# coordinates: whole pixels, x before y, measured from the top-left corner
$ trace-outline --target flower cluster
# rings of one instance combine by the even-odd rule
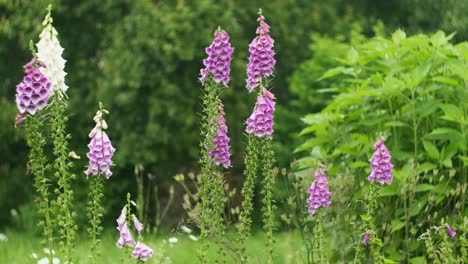
[[[227,134],[228,128],[224,117],[225,113],[222,104],[220,107],[220,113],[218,117],[218,127],[216,136],[213,138],[213,142],[215,149],[209,151],[210,157],[215,159],[216,165],[223,165],[224,168],[228,168],[231,164],[230,161],[230,157],[229,148],[230,150],[229,142],[230,140]]]
[[[103,172],[108,179],[111,177],[112,173],[110,170],[110,166],[112,165],[112,157],[115,151],[107,134],[102,130],[107,129],[107,123],[102,119],[103,111],[99,110],[95,115],[94,120],[96,123],[95,127],[92,130],[89,135],[92,141],[88,144],[89,150],[87,156],[89,159],[89,164],[88,169],[84,172],[88,176],[91,174],[96,176]]]
[[[364,235],[362,242],[364,245],[368,245],[370,244],[370,240],[368,232],[367,231]]]
[[[139,241],[136,242],[131,233],[128,226],[127,219],[127,206],[124,206],[119,217],[116,220],[118,225],[117,228],[120,234],[120,236],[116,244],[117,248],[122,248],[125,246],[134,247],[132,254],[132,258],[139,259],[143,261],[147,261],[154,253],[152,249],[143,243]],[[143,226],[136,216],[132,214],[133,220],[133,226],[140,235],[143,229]]]
[[[315,179],[308,191],[310,193],[310,197],[306,200],[309,204],[308,211],[313,217],[317,211],[320,207],[324,208],[329,206],[331,204],[330,197],[331,193],[328,188],[327,184],[327,180],[323,170],[320,169],[315,172]]]
[[[383,143],[384,139],[383,137],[377,141],[373,147],[375,150],[370,160],[371,172],[368,178],[369,181],[374,182],[376,181],[381,184],[386,184],[384,183],[390,184],[393,179],[392,173],[393,165],[390,161],[391,160],[391,156],[387,148]]]
[[[271,136],[273,132],[273,126],[274,124],[273,120],[273,116],[275,109],[274,95],[270,91],[265,88],[262,88],[262,92],[257,98],[257,102],[253,112],[246,122],[247,123],[246,132],[250,134],[253,133],[255,136],[260,137],[267,136],[265,135]]]
[[[23,80],[16,88],[16,101],[17,107],[20,112],[23,116],[27,112],[33,115],[39,110],[43,109],[46,105],[48,101],[51,88],[51,83],[45,75],[41,71],[37,64],[37,62],[33,59],[28,63],[24,66],[26,75]],[[40,63],[42,69],[44,69],[46,64]]]
[[[208,56],[205,60],[204,58],[203,63],[205,67],[200,72],[201,76],[199,80],[204,84],[208,75],[211,74],[213,81],[217,83],[223,83],[224,86],[228,86],[230,71],[230,66],[232,58],[231,56],[234,50],[229,41],[229,37],[228,33],[223,30],[217,29],[214,34],[215,39],[209,47],[205,49]]]
[[[36,45],[38,50],[37,55],[40,61],[44,62],[47,66],[47,68],[41,68],[45,76],[49,79],[52,84],[52,92],[58,92],[61,96],[65,93],[68,87],[65,83],[65,77],[67,73],[64,71],[66,59],[65,61],[62,57],[62,54],[64,50],[61,46],[57,37],[58,34],[52,24],[52,19],[49,11],[43,23],[44,27],[42,31],[39,36],[40,38],[39,42]]]
[[[255,33],[259,35],[253,39],[253,40],[249,46],[249,53],[250,51],[249,62],[247,68],[247,78],[246,80],[247,84],[246,86],[250,93],[258,86],[262,78],[272,75],[273,71],[276,61],[274,58],[275,53],[273,49],[274,41],[268,33],[270,28],[268,24],[265,21],[265,17],[261,15],[257,20],[260,24]]]

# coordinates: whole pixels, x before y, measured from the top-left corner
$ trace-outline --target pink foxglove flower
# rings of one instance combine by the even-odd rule
[[[228,128],[224,117],[225,113],[222,104],[220,107],[220,114],[218,117],[218,128],[217,133],[213,140],[214,145],[215,149],[209,151],[210,158],[214,158],[217,165],[221,165],[225,168],[227,168],[231,165],[230,160],[230,154],[229,152],[230,148],[229,143],[230,139],[227,134]]]
[[[47,78],[36,65],[37,63],[33,60],[24,66],[26,74],[22,81],[16,88],[16,101],[17,107],[21,114],[25,114],[27,112],[33,115],[38,111],[42,109],[46,106],[48,101],[51,88],[51,84]]]
[[[110,167],[112,164],[112,157],[115,151],[108,136],[104,131],[107,127],[106,122],[102,118],[102,112],[99,110],[94,118],[96,125],[93,129],[89,135],[92,141],[88,144],[89,150],[87,156],[89,159],[89,164],[88,169],[84,172],[88,176],[92,174],[96,176],[100,174],[100,173],[104,173],[107,179],[111,178],[112,172],[110,171]]]
[[[134,214],[133,216],[133,223],[135,228],[140,235],[142,231],[143,230],[143,226],[136,216]]]
[[[265,88],[262,88],[262,93],[257,98],[257,102],[253,112],[246,122],[247,123],[246,132],[250,134],[253,134],[258,137],[271,136],[273,132],[273,128],[274,122],[273,120],[275,108],[274,95],[269,91]]]
[[[141,242],[138,242],[135,247],[133,252],[132,253],[132,257],[136,259],[139,259],[146,262],[154,253],[153,249]]]
[[[331,203],[330,198],[331,193],[328,188],[327,184],[327,180],[323,170],[320,169],[315,172],[315,179],[312,184],[308,191],[311,194],[307,201],[309,205],[308,210],[313,217],[319,208],[324,208],[328,207]]]
[[[376,181],[381,184],[385,184],[385,183],[389,184],[393,181],[392,171],[394,166],[391,162],[391,156],[387,148],[384,143],[384,138],[382,137],[374,144],[373,148],[375,151],[372,156],[370,160],[371,172],[368,178],[369,181],[374,182]]]
[[[204,59],[203,62],[205,68],[201,69],[200,74],[201,75],[200,80],[204,86],[207,76],[210,75],[215,83],[221,83],[227,87],[230,79],[229,75],[231,70],[230,66],[232,59],[232,54],[234,50],[229,41],[229,36],[227,32],[223,30],[219,29],[214,32],[215,39],[209,47],[205,49],[205,50],[209,58]]]
[[[453,237],[454,239],[457,234],[451,227],[452,226],[447,225],[447,232],[453,240]]]
[[[120,235],[119,239],[116,244],[117,246],[117,247],[121,248],[125,245],[131,247],[135,246],[135,241],[129,229],[127,224],[126,223],[119,229]]]
[[[120,231],[125,223],[126,223],[126,206],[124,206],[124,207],[121,212],[121,213],[117,219],[117,221],[116,219],[118,225],[117,229]]]
[[[274,58],[275,53],[273,49],[274,41],[268,33],[269,33],[270,26],[265,22],[265,17],[261,15],[257,20],[260,24],[256,32],[257,35],[253,40],[249,46],[249,53],[250,51],[249,62],[247,68],[247,84],[246,86],[249,92],[252,92],[255,88],[259,86],[260,81],[264,78],[269,76],[273,74],[273,70],[277,61]]]
[[[369,245],[370,243],[369,235],[368,232],[366,232],[362,241],[363,244],[365,245]]]

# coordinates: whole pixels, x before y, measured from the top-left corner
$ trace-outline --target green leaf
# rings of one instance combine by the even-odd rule
[[[348,52],[347,56],[347,60],[351,65],[355,65],[358,61],[359,59],[359,55],[357,51],[353,46]]]
[[[409,125],[403,122],[399,121],[388,121],[390,122],[386,122],[385,125],[387,127],[410,127]]]
[[[417,184],[414,191],[417,192],[423,192],[432,190],[436,187],[432,186],[434,185],[428,184],[422,183],[424,184]]]
[[[427,262],[425,257],[413,257],[415,258],[411,258],[409,261],[410,264],[426,264]]]
[[[393,42],[397,45],[399,45],[402,40],[406,39],[406,34],[403,30],[399,29],[397,30],[392,34],[392,38]]]
[[[435,169],[438,166],[432,163],[426,162],[422,164],[417,167],[416,170],[419,173],[424,172]]]
[[[391,231],[392,233],[397,231],[404,227],[406,224],[405,222],[398,220],[392,220],[391,223],[392,229]]]
[[[344,73],[346,69],[344,69],[346,68],[341,66],[329,70],[324,73],[319,79],[320,80],[321,80],[333,77],[340,74]]]
[[[438,160],[439,158],[439,152],[435,145],[431,143],[428,141],[423,141],[424,148],[426,151],[429,157],[435,160]]]
[[[462,110],[455,105],[453,104],[443,104],[439,106],[444,112],[445,115],[442,118],[449,121],[460,122],[463,115],[463,114]]]

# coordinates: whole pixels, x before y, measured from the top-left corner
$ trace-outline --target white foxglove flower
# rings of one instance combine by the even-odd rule
[[[57,37],[58,33],[52,24],[52,20],[50,12],[46,16],[43,23],[44,28],[39,36],[40,38],[39,42],[36,45],[38,50],[37,54],[39,61],[43,62],[46,66],[45,68],[41,67],[40,69],[43,74],[48,78],[52,85],[52,93],[58,92],[62,97],[68,88],[68,87],[65,83],[65,76],[68,74],[64,71],[66,59],[65,61],[62,57],[62,54],[64,50],[61,46]]]

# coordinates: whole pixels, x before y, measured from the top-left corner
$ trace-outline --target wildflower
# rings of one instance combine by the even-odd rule
[[[194,241],[198,241],[198,238],[195,236],[190,234],[188,237],[190,237],[188,238]]]
[[[225,113],[224,112],[222,104],[220,107],[220,114],[218,117],[218,130],[216,135],[213,139],[213,141],[215,148],[209,152],[210,157],[215,159],[216,165],[223,165],[224,168],[228,168],[231,164],[230,161],[230,157],[229,148],[230,150],[229,142],[230,140],[227,134],[228,128],[224,117]]]
[[[39,110],[43,109],[46,105],[48,101],[51,87],[51,84],[47,77],[45,76],[37,66],[35,61],[33,60],[24,66],[26,75],[23,80],[20,84],[16,86],[16,101],[17,107],[21,114],[25,114],[27,112],[33,115]],[[17,123],[20,123],[24,119],[24,115],[17,120]]]
[[[371,169],[371,173],[368,177],[369,181],[373,182],[377,181],[381,184],[386,184],[384,183],[390,184],[393,179],[392,173],[393,165],[390,161],[391,160],[391,156],[387,148],[383,143],[384,139],[382,136],[375,144],[373,147],[375,150],[370,160]]]
[[[257,98],[257,102],[251,115],[246,121],[247,125],[246,130],[247,133],[252,133],[258,137],[262,137],[266,135],[271,136],[273,132],[273,124],[274,126],[273,116],[275,109],[275,101],[274,103],[275,96],[269,91],[265,88],[262,88],[262,93]]]
[[[38,257],[38,255],[37,254],[33,252],[31,256],[33,257],[31,258],[37,259]]]
[[[111,178],[112,172],[110,171],[110,167],[112,164],[112,157],[115,151],[107,134],[102,130],[107,129],[107,124],[102,118],[102,112],[99,110],[94,118],[96,124],[92,131],[90,132],[89,137],[92,138],[90,143],[88,144],[89,150],[87,156],[89,159],[89,164],[88,169],[84,172],[88,176],[91,174],[96,176],[100,174],[100,173],[104,173],[107,179]]]
[[[132,247],[135,245],[135,241],[129,229],[127,223],[123,224],[123,225],[119,231],[120,231],[120,235],[119,239],[116,244],[117,246],[117,247],[121,248],[125,245]]]
[[[135,215],[133,215],[133,223],[135,228],[140,235],[141,233],[142,229],[143,231],[143,226],[140,221],[139,221]]]
[[[188,227],[184,225],[181,226],[182,231],[189,234],[192,233],[192,230]]]
[[[118,225],[117,229],[120,231],[125,223],[126,223],[126,206],[124,206],[124,207],[121,212],[121,213],[117,219],[116,222],[117,220]]]
[[[10,215],[13,217],[17,217],[18,215],[18,214],[17,210],[13,208],[14,209],[10,209]]]
[[[44,253],[49,254],[55,254],[55,251],[53,250],[48,249],[50,248],[43,248]]]
[[[368,232],[366,232],[362,241],[363,244],[365,245],[369,245],[370,243],[369,235]]]
[[[41,67],[41,69],[44,74],[50,81],[52,85],[52,92],[59,92],[60,96],[64,94],[69,87],[65,84],[65,76],[68,74],[64,71],[66,59],[65,61],[62,57],[62,54],[64,50],[61,46],[57,37],[58,33],[52,24],[52,19],[49,11],[43,23],[44,27],[42,31],[39,36],[40,40],[36,45],[38,50],[37,55],[40,61],[44,62],[48,67]]]
[[[0,233],[0,241],[8,241],[8,236],[2,233]]]
[[[257,35],[249,45],[249,53],[250,53],[248,66],[247,67],[247,78],[246,80],[247,84],[246,86],[250,93],[258,86],[262,78],[272,75],[273,71],[276,61],[274,58],[275,53],[273,49],[274,41],[268,33],[270,28],[268,24],[265,21],[265,17],[261,15],[257,20],[260,24],[256,32]]]
[[[49,261],[50,260],[46,257],[44,257],[38,261],[37,264],[50,264]],[[55,257],[52,260],[53,263],[51,264],[60,264],[60,259],[59,259]]]
[[[172,244],[179,242],[177,241],[179,240],[175,237],[172,237],[168,239],[168,242]]]
[[[229,81],[230,67],[231,62],[232,58],[231,56],[234,49],[231,45],[229,41],[229,36],[227,32],[223,30],[219,29],[214,32],[215,38],[210,46],[207,48],[205,50],[209,58],[204,59],[203,62],[205,68],[201,69],[200,73],[201,77],[199,79],[204,86],[208,74],[211,74],[213,81],[217,83],[221,83],[227,87]]]
[[[447,232],[453,240],[453,237],[454,239],[457,234],[451,227],[452,226],[447,225]]]
[[[328,207],[331,203],[330,198],[331,193],[328,189],[326,177],[323,170],[320,169],[315,172],[315,179],[312,184],[308,191],[310,193],[310,197],[306,200],[309,204],[308,211],[313,217],[317,211],[320,207],[324,208]]]
[[[135,247],[133,252],[132,253],[132,257],[136,259],[139,259],[143,261],[147,261],[154,253],[153,249],[152,249],[143,243],[142,242],[138,242]]]

